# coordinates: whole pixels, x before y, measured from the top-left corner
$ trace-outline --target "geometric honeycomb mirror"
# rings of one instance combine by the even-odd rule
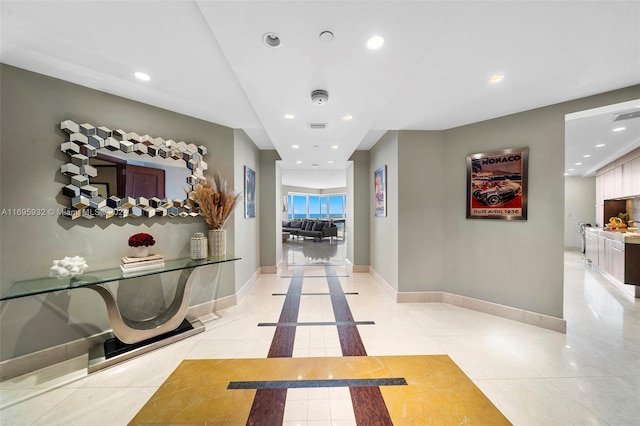
[[[208,167],[204,159],[208,149],[204,146],[181,142],[124,131],[120,129],[112,130],[103,126],[96,127],[88,123],[78,124],[70,120],[64,120],[59,127],[68,135],[68,140],[61,144],[61,151],[70,155],[70,162],[63,164],[60,170],[62,174],[70,177],[70,183],[62,188],[62,193],[70,199],[69,207],[63,214],[70,219],[99,217],[105,219],[113,218],[166,216],[171,217],[198,216],[186,202],[185,183],[193,189],[194,185],[205,182],[204,172]]]

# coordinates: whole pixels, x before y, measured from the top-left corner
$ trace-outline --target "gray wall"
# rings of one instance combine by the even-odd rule
[[[386,219],[372,218],[371,233],[371,264],[386,280],[400,291],[445,291],[557,317],[563,316],[563,260],[564,238],[564,116],[568,113],[638,98],[640,94],[640,86],[633,87],[439,132],[424,131],[388,133],[371,149],[369,187],[373,187],[373,170],[386,163],[390,168],[388,190],[393,192],[395,175],[399,194],[395,213],[393,194],[389,194],[389,215]],[[467,154],[519,147],[529,147],[529,208],[527,221],[466,220],[466,158]],[[442,172],[440,190],[430,182]],[[398,248],[393,252],[394,232],[399,235]],[[417,268],[418,262],[427,265],[428,273]],[[413,202],[423,210],[423,216],[412,207]],[[429,203],[425,200],[432,197],[441,203]],[[393,261],[396,257],[400,267],[394,269]],[[426,227],[434,232],[417,231]],[[442,271],[436,266],[440,263],[444,266]]]
[[[398,289],[398,224],[399,212],[398,203],[399,195],[398,174],[398,131],[387,131],[370,151],[369,185],[368,189],[372,194],[374,190],[373,177],[375,171],[383,166],[387,165],[386,178],[387,217],[375,217],[374,200],[370,198],[369,210],[371,218],[370,227],[370,265],[393,287]],[[416,195],[420,193],[412,191],[407,187],[403,187],[402,191],[410,190]]]
[[[239,290],[252,276],[260,268],[260,246],[255,242],[259,241],[260,231],[259,221],[261,192],[256,189],[256,218],[245,218],[244,211],[244,196],[241,197],[239,207],[234,211],[235,221],[235,255],[242,258],[235,263],[235,291]],[[247,166],[256,172],[256,188],[259,188],[260,177],[259,168],[259,150],[244,131],[235,129],[234,134],[235,143],[234,148],[235,176],[234,180],[236,183],[235,190],[244,193],[244,167]]]
[[[206,158],[211,171],[219,171],[233,186],[234,172],[234,133],[232,129],[8,66],[2,64],[1,71],[0,207],[4,209],[28,208],[56,209],[68,206],[69,199],[61,194],[61,187],[70,180],[59,172],[60,166],[70,158],[59,150],[66,136],[59,128],[60,122],[68,118],[78,123],[89,123],[205,145],[210,153]],[[121,257],[129,253],[127,238],[136,232],[149,232],[158,241],[153,250],[168,258],[189,257],[189,239],[194,232],[204,232],[208,228],[201,218],[170,218],[93,220],[79,219],[74,221],[61,217],[48,215],[40,217],[0,216],[0,288],[3,294],[14,281],[47,276],[52,261],[67,256],[79,255],[85,257],[90,271],[118,267]],[[105,307],[99,296],[90,290],[80,289],[2,302],[2,315],[0,323],[0,359],[6,359],[75,340],[109,329]],[[235,290],[234,264],[203,268],[194,284],[191,302],[196,304],[233,294]],[[233,253],[236,227],[233,216],[226,225],[228,250]],[[131,298],[143,287],[122,285]],[[136,300],[155,299],[161,295],[137,294]]]
[[[304,187],[296,186],[283,185],[282,188],[282,192],[284,196],[290,192],[293,192],[307,194],[322,194],[322,189]]]
[[[282,215],[281,186],[281,172],[279,167],[277,161],[281,160],[276,150],[270,150],[268,151],[260,151],[259,159],[260,161],[260,178],[258,184],[258,190],[261,195],[259,200],[260,206],[260,215],[255,217],[259,218],[260,234],[259,242],[260,248],[260,266],[265,267],[275,267],[281,259],[282,255],[281,220]]]
[[[373,190],[372,177],[369,172],[369,151],[355,151],[350,158],[350,162],[347,172],[347,218],[346,222],[347,240],[347,257],[354,266],[370,266],[370,222],[372,214],[372,200],[371,195]]]
[[[595,227],[596,216],[595,211],[596,200],[595,189],[595,177],[565,177],[564,246],[567,248],[580,248],[582,244],[582,237],[579,232],[578,223],[583,222],[591,223]]]
[[[445,226],[446,243],[444,252],[446,291],[557,317],[563,316],[563,257],[564,163],[564,114],[554,108],[543,108],[445,131],[444,183],[448,188],[443,208],[449,213]],[[528,221],[511,221],[466,219],[466,158],[468,154],[529,146]]]
[[[441,288],[443,281],[444,264],[440,258],[445,243],[444,236],[444,223],[449,219],[447,211],[442,208],[448,191],[441,159],[444,151],[442,131],[399,131],[398,139],[398,179],[398,290],[407,292],[416,291],[435,290]]]

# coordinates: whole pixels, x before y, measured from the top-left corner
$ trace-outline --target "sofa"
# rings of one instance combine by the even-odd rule
[[[310,219],[296,219],[292,221],[282,221],[282,231],[298,237],[309,237],[314,239],[314,241],[320,241],[324,238],[328,238],[337,237],[337,226],[332,220]]]

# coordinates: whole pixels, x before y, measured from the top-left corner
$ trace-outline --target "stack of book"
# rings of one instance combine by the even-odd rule
[[[152,254],[145,257],[122,257],[120,266],[123,273],[135,273],[147,271],[161,268],[165,265],[163,256],[159,254]]]

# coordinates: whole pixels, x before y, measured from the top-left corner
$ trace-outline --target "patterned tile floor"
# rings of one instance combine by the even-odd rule
[[[263,275],[238,305],[219,312],[220,318],[206,323],[206,332],[92,375],[86,375],[86,356],[14,379],[0,383],[0,425],[128,425],[178,367],[197,359],[206,362],[297,362],[296,358],[328,358],[325,363],[345,362],[345,343],[348,351],[366,350],[367,361],[401,359],[406,355],[427,359],[426,355],[447,355],[431,359],[450,359],[510,422],[519,425],[636,425],[640,416],[640,306],[587,267],[575,251],[565,254],[565,317],[568,322],[567,334],[561,334],[445,304],[395,304],[367,273],[347,274],[339,264],[344,257],[344,245],[329,248],[307,241],[291,241],[284,256],[289,266],[281,275]],[[281,423],[287,425],[356,425],[357,408],[348,387],[302,387],[286,391]],[[300,264],[305,264],[296,319],[292,322],[282,317],[294,276]],[[280,331],[290,348],[290,358],[270,360],[268,355],[286,355],[274,352],[274,336],[283,328],[296,329],[294,338]],[[337,299],[346,300],[353,321],[372,321],[376,324],[352,325],[340,300],[336,305],[334,296],[309,294],[331,292],[331,281],[338,281],[343,293]],[[312,322],[317,324],[300,327],[257,326],[257,323]],[[362,346],[355,345],[344,330],[357,330]],[[331,264],[336,276],[328,281],[325,263]],[[396,410],[384,395],[384,399],[390,413]],[[202,397],[197,388],[189,394],[195,398]],[[318,324],[340,321],[341,326]],[[379,386],[383,393],[394,386]],[[443,402],[442,409],[454,406]]]

